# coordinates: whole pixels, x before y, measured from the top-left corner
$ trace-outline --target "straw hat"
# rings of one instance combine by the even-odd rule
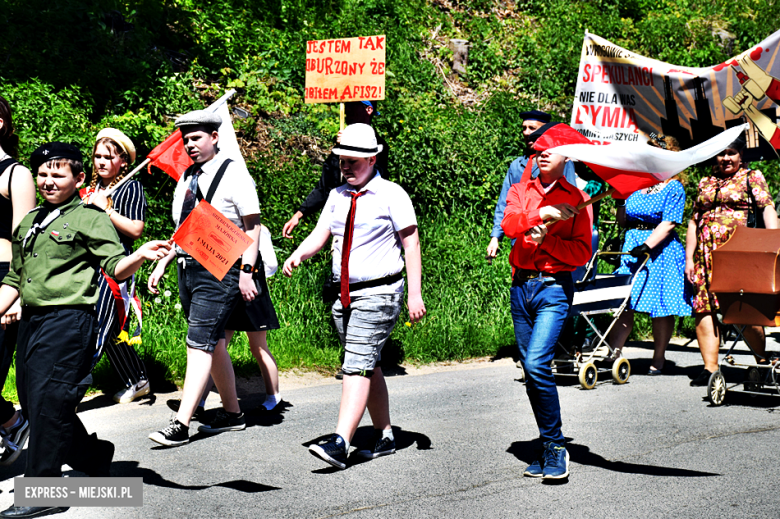
[[[123,151],[129,155],[131,164],[136,158],[136,149],[129,137],[119,130],[112,128],[105,128],[99,132],[96,138],[96,142],[103,138],[108,138],[115,142]]]

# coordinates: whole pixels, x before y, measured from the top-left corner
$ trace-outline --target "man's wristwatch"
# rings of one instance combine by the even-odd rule
[[[252,265],[248,264],[242,264],[240,268],[241,271],[245,273],[254,273],[255,271],[254,267]]]

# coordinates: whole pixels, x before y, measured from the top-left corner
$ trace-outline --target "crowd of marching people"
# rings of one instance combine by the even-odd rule
[[[262,228],[257,190],[246,166],[220,152],[220,115],[203,110],[182,115],[174,122],[193,164],[180,176],[172,202],[172,217],[178,229],[203,199],[249,236],[253,242],[221,280],[171,240],[149,242],[134,248],[143,231],[148,208],[141,183],[126,176],[137,155],[132,139],[118,129],[106,128],[98,133],[91,151],[92,175],[88,180],[81,150],[67,143],[51,142],[37,148],[29,159],[30,170],[20,163],[11,107],[0,97],[0,316],[0,382],[5,382],[16,349],[16,376],[20,410],[0,397],[1,464],[13,464],[27,441],[25,476],[61,477],[63,463],[90,476],[109,476],[114,444],[87,432],[74,410],[91,382],[91,373],[104,351],[122,387],[113,400],[126,404],[152,391],[146,367],[134,347],[140,330],[140,313],[134,274],[144,261],[157,261],[147,283],[153,295],[168,267],[175,263],[182,308],[187,321],[187,366],[181,400],[167,402],[176,413],[165,427],[148,435],[152,441],[170,448],[189,443],[191,421],[199,421],[198,431],[211,435],[246,429],[246,419],[238,400],[232,363],[227,348],[236,331],[245,331],[265,384],[265,399],[257,411],[270,414],[283,406],[276,363],[267,343],[267,332],[280,327],[270,296],[259,243]],[[289,239],[302,218],[318,217],[314,229],[285,261],[281,271],[288,276],[330,243],[333,259],[329,288],[332,316],[343,350],[341,404],[333,433],[308,448],[312,455],[335,467],[345,470],[353,436],[367,409],[376,434],[371,444],[358,447],[354,455],[371,460],[395,452],[388,391],[382,368],[382,351],[405,304],[412,323],[427,315],[422,293],[422,257],[415,207],[405,190],[387,178],[387,144],[370,126],[377,107],[369,101],[347,103],[347,121],[323,167],[321,179],[281,231]],[[520,362],[525,371],[527,393],[543,447],[523,474],[544,479],[561,479],[569,476],[569,461],[552,364],[558,341],[570,321],[576,271],[589,262],[598,246],[598,210],[584,204],[606,187],[599,178],[538,142],[556,124],[546,112],[524,112],[523,134],[529,152],[511,163],[496,205],[487,257],[495,258],[504,235],[512,239],[510,302]],[[710,291],[712,252],[748,219],[750,204],[757,204],[766,229],[779,226],[773,201],[763,175],[742,161],[744,142],[737,140],[716,156],[712,174],[701,180],[683,245],[675,229],[684,223],[684,175],[640,190],[618,204],[617,221],[627,230],[619,272],[634,273],[643,259],[648,262],[634,284],[630,304],[608,339],[618,357],[631,331],[635,311],[651,315],[655,350],[649,375],[662,374],[676,316],[693,316],[705,370],[690,383],[703,386],[716,369],[719,343],[718,300]],[[0,517],[31,517],[59,511],[54,507],[10,507]],[[205,397],[215,384],[223,404],[212,419],[204,418]],[[761,326],[745,330],[762,363],[765,340]],[[674,137],[652,135],[648,144],[671,152],[680,150]],[[44,203],[36,207],[35,187]]]

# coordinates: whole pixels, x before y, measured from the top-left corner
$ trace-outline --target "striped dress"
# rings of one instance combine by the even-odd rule
[[[134,311],[131,307],[135,298],[135,276],[122,283],[110,279],[101,271],[98,276],[99,296],[97,311],[99,329],[97,347],[94,363],[96,364],[103,352],[107,354],[111,365],[126,387],[147,379],[145,366],[133,347],[126,342],[117,343],[117,339],[122,331],[128,331],[131,338],[136,331],[129,331],[130,317]],[[133,220],[145,221],[148,206],[141,183],[135,180],[128,180],[112,196],[113,206],[117,213]],[[117,231],[121,243],[129,255],[133,250],[134,239]]]

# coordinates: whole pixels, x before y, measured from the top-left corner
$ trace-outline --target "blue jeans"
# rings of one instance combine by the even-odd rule
[[[552,277],[533,278],[511,288],[510,300],[515,333],[519,351],[519,355],[524,367],[526,379],[526,390],[543,442],[564,443],[564,437],[561,431],[561,415],[557,389],[551,366],[555,351],[556,344],[567,318],[573,297],[573,285],[570,273],[562,273]]]

